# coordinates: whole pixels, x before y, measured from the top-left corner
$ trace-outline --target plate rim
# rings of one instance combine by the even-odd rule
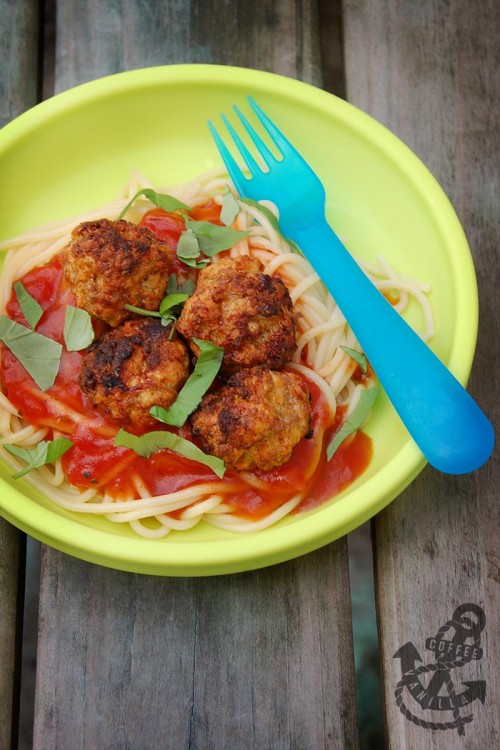
[[[456,327],[447,365],[463,386],[467,384],[473,362],[477,339],[478,319],[477,281],[471,252],[458,216],[441,186],[424,163],[399,137],[370,115],[352,104],[309,83],[271,72],[233,66],[191,63],[139,68],[100,77],[58,93],[21,114],[0,130],[0,156],[19,139],[27,135],[41,123],[46,123],[63,111],[90,103],[108,94],[145,86],[215,83],[219,87],[229,83],[241,90],[247,87],[272,93],[278,86],[281,95],[323,111],[331,118],[333,104],[336,116],[384,151],[394,165],[406,172],[411,171],[411,180],[442,233],[454,235],[462,265],[460,274],[455,263],[453,285],[460,300],[465,298],[459,323]],[[237,573],[283,562],[319,548],[344,535],[376,514],[394,500],[421,472],[427,462],[411,439],[370,479],[372,491],[369,498],[357,505],[358,494],[363,494],[363,486],[328,502],[340,505],[341,522],[335,522],[335,530],[329,529],[320,533],[311,519],[324,505],[301,516],[302,533],[291,549],[284,538],[286,526],[276,526],[257,532],[261,541],[252,555],[226,552],[226,542],[205,542],[207,560],[192,562],[188,558],[189,543],[172,540],[126,539],[133,543],[126,559],[120,551],[125,538],[93,527],[85,527],[92,540],[86,539],[83,548],[66,542],[64,533],[81,526],[77,519],[70,519],[39,506],[44,521],[33,526],[25,513],[13,514],[4,501],[4,486],[20,500],[19,508],[35,501],[0,477],[0,506],[3,516],[17,527],[57,549],[89,562],[131,572],[170,576],[201,576]],[[468,341],[457,346],[457,330],[468,330]],[[103,539],[115,550],[111,556],[102,552]],[[404,476],[394,469],[398,464],[406,466]],[[243,535],[233,535],[228,541],[237,542]],[[426,191],[420,190],[419,181],[426,182]],[[352,509],[348,509],[346,500],[352,500]],[[215,553],[215,546],[225,546]]]

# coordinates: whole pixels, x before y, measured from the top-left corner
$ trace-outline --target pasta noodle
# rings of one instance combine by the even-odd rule
[[[343,407],[345,420],[358,403],[361,392],[371,382],[352,379],[358,364],[342,347],[359,351],[359,345],[337,306],[306,259],[292,249],[264,213],[256,207],[239,201],[240,211],[234,223],[236,229],[249,231],[230,251],[231,256],[252,255],[264,264],[265,273],[279,276],[288,287],[299,322],[300,333],[297,348],[289,368],[301,373],[321,392],[333,418],[338,407]],[[152,497],[141,477],[133,475],[134,492],[130,496],[117,498],[91,487],[78,490],[66,480],[62,458],[28,473],[26,479],[59,506],[77,513],[100,514],[113,523],[128,524],[140,536],[155,539],[163,538],[173,530],[180,531],[191,528],[201,521],[232,532],[256,531],[268,527],[297,508],[304,494],[297,493],[262,518],[254,520],[236,515],[230,501],[236,488],[231,481],[201,481],[192,486]],[[101,218],[115,219],[138,191],[146,187],[155,188],[140,175],[134,175],[120,196],[114,201],[79,216],[42,226],[0,243],[0,250],[6,253],[0,281],[0,313],[4,313],[12,292],[13,284],[34,267],[45,264],[64,248],[74,227],[81,222]],[[421,337],[427,340],[433,335],[433,319],[426,285],[398,274],[382,257],[375,264],[361,263],[363,269],[380,290],[395,296],[395,307],[402,313],[413,298],[422,309],[425,327]],[[38,427],[26,423],[4,393],[0,393],[0,444],[30,447],[64,434],[50,427]],[[160,190],[191,206],[202,206],[212,199],[220,204],[228,182],[227,175],[214,171],[183,185]],[[152,204],[139,196],[124,218],[137,223]],[[64,404],[59,404],[61,412],[72,424],[85,423],[86,416]],[[265,481],[253,472],[243,472],[241,479],[257,492]],[[15,469],[20,469],[20,463],[2,447],[2,458]],[[110,471],[117,473],[125,469],[128,461],[121,459]],[[277,213],[273,204],[263,203],[267,209]],[[44,399],[54,399],[50,394],[44,393]],[[317,449],[314,462],[320,461]],[[52,411],[57,410],[57,404],[51,404]]]

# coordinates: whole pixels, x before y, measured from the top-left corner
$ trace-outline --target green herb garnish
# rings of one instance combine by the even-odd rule
[[[148,457],[155,452],[165,448],[173,451],[189,459],[207,466],[212,469],[217,476],[221,478],[224,476],[225,468],[224,462],[219,458],[206,454],[202,451],[193,443],[173,433],[165,431],[155,431],[147,433],[141,436],[136,436],[122,429],[120,429],[115,439],[114,446],[128,447],[142,457]]]
[[[20,362],[42,391],[46,390],[54,384],[59,368],[62,351],[61,344],[43,335],[33,331],[3,315],[0,318],[0,339]]]
[[[371,410],[380,389],[378,385],[369,389],[364,389],[361,394],[358,404],[348,418],[333,437],[326,449],[327,460],[330,460],[336,451],[346,438],[358,430],[363,424],[367,418]]]
[[[221,221],[227,226],[231,226],[241,210],[238,201],[232,192],[227,187],[224,193],[223,192],[220,216]]]
[[[63,334],[66,347],[68,351],[79,351],[88,347],[92,342],[94,338],[94,332],[90,315],[83,309],[68,305],[66,309]]]
[[[210,257],[222,251],[231,249],[235,243],[248,235],[249,231],[242,231],[219,225],[206,221],[197,221],[186,217],[186,225],[187,229],[191,229],[197,239],[201,252]]]
[[[26,320],[33,330],[37,327],[36,326],[43,314],[43,309],[34,297],[29,293],[21,282],[16,282],[13,287],[21,310]]]
[[[118,219],[122,219],[136,199],[142,195],[145,197],[156,206],[163,209],[168,212],[173,212],[179,210],[189,211],[188,206],[172,196],[158,193],[154,190],[149,188],[145,188],[138,191],[119,214]]]
[[[186,265],[199,268],[208,263],[206,259],[198,261],[200,254],[211,257],[218,253],[233,247],[236,242],[249,235],[248,231],[235,230],[227,226],[220,226],[207,221],[197,221],[185,216],[186,229],[181,235],[177,248],[177,255]]]
[[[349,347],[341,345],[340,348],[354,360],[360,367],[363,373],[366,374],[367,370],[367,361],[366,356],[362,353]]]
[[[13,445],[4,445],[8,452],[26,462],[27,465],[20,471],[13,475],[14,480],[20,478],[29,472],[46,464],[53,463],[74,445],[68,438],[63,437],[48,441],[42,441],[32,448],[24,448]]]
[[[178,258],[187,265],[194,268],[200,267],[197,262],[201,252],[197,237],[192,229],[188,228],[180,235],[176,251]]]
[[[182,388],[173,404],[166,409],[159,406],[153,406],[150,410],[150,414],[156,419],[172,426],[181,427],[192,412],[196,409],[204,395],[213,382],[220,368],[224,354],[224,350],[210,342],[199,339],[193,338],[194,343],[198,346],[200,350],[194,370]]]
[[[190,279],[186,280],[179,288],[175,274],[171,274],[167,283],[166,293],[160,304],[158,311],[150,310],[127,304],[123,307],[133,313],[148,317],[152,317],[161,318],[164,325],[168,325],[176,320],[182,306],[195,290],[195,283]]]

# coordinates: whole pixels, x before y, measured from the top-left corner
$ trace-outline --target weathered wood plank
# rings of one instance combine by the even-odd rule
[[[58,32],[56,54],[56,90],[63,90],[75,84],[119,71],[148,66],[181,63],[214,63],[255,68],[292,76],[316,84],[321,83],[316,2],[300,0],[291,6],[289,0],[261,0],[251,3],[240,0],[236,2],[188,0],[181,2],[170,0],[123,3],[119,0],[89,4],[69,2],[58,4]]]
[[[497,489],[499,461],[498,454],[482,469],[470,477],[447,477],[427,468],[411,488],[374,520],[379,622],[389,748],[472,748],[496,746],[500,734],[499,635],[500,603],[498,537],[500,527]],[[498,211],[500,142],[498,120],[500,8],[494,0],[410,3],[390,0],[346,0],[344,4],[347,99],[384,123],[413,148],[439,180],[454,205],[467,233],[477,269],[481,312],[479,342],[469,389],[498,426],[498,398],[491,383],[499,365],[498,332]],[[486,681],[485,705],[478,699],[458,713],[473,718],[461,735],[452,728],[430,730],[423,722],[457,722],[458,714],[423,709],[405,691],[401,697],[416,720],[402,714],[394,694],[401,675],[400,660],[393,655],[408,641],[416,647],[424,664],[435,663],[435,653],[425,651],[425,642],[450,620],[458,606],[469,602],[480,606],[486,614],[486,626],[480,636],[484,657],[450,672],[457,694],[463,692],[463,681]]]
[[[346,675],[344,665],[352,647],[350,620],[337,610],[348,586],[343,545],[332,545],[316,554],[259,572],[206,579],[163,579],[121,573],[88,565],[43,547],[38,677],[34,747],[117,748],[153,747],[162,740],[165,747],[264,748],[338,748],[354,746],[352,719],[352,671]]]
[[[0,747],[5,748],[14,747],[16,739],[19,708],[20,656],[22,625],[22,613],[24,582],[25,537],[7,522],[0,518],[0,687]]]
[[[1,64],[0,87],[0,128],[8,122],[36,103],[38,84],[38,0],[20,0],[16,3],[3,0],[0,4],[0,58]]]
[[[90,565],[43,547],[41,578],[40,621],[34,747],[117,748],[167,747],[172,748],[331,748],[356,747],[355,691],[346,539],[323,550],[287,564],[252,573],[208,579],[164,579],[126,574]],[[184,62],[209,62],[261,68],[320,83],[316,3],[262,0],[251,4],[215,2],[62,3],[58,4],[55,91],[116,71],[148,65]]]
[[[20,658],[24,580],[25,536],[0,517],[0,748],[14,747],[16,743],[19,704]],[[21,0],[15,3],[3,0],[0,5],[0,128],[36,103],[38,69],[37,28],[38,14],[38,2],[31,0]]]

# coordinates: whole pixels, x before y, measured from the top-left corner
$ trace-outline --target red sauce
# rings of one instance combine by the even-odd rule
[[[39,389],[21,364],[6,347],[2,347],[0,374],[4,392],[23,417],[31,424],[49,427],[68,436],[73,444],[62,460],[68,481],[79,488],[95,486],[118,499],[133,492],[130,476],[137,475],[153,495],[169,493],[195,484],[218,479],[210,469],[167,450],[161,450],[146,459],[127,448],[114,446],[114,439],[120,425],[100,416],[80,389],[77,383],[83,352],[68,352],[64,349],[63,332],[65,307],[76,302],[65,284],[60,260],[57,256],[48,264],[28,272],[22,280],[26,289],[41,305],[44,311],[36,331],[63,343],[63,352],[59,373],[53,386],[44,393]],[[340,447],[331,461],[327,462],[320,442],[329,437],[338,425],[328,426],[328,411],[320,390],[308,381],[311,396],[313,437],[301,439],[287,464],[267,472],[258,471],[252,475],[266,486],[257,490],[245,482],[244,477],[233,471],[227,471],[223,481],[232,487],[231,503],[237,515],[258,520],[300,492],[306,495],[297,510],[311,509],[336,494],[361,474],[370,461],[372,450],[371,441],[360,432]],[[169,232],[173,243],[179,228],[176,216],[172,222],[156,209],[147,214],[146,225],[156,229],[163,240]],[[7,305],[7,314],[19,323],[27,325],[14,294]],[[311,465],[315,465],[318,451],[321,455],[317,471],[310,477]],[[217,207],[209,206],[204,212],[213,219]],[[190,438],[189,427],[181,429],[184,437]],[[158,422],[158,429],[169,429]]]

